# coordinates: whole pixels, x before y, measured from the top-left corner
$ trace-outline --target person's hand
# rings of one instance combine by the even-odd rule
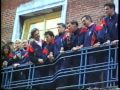
[[[73,47],[72,50],[73,51],[77,51],[78,48],[77,47]]]
[[[95,47],[99,47],[100,46],[100,42],[96,43],[92,46]]]
[[[64,53],[66,51],[62,51],[61,49],[60,53]]]
[[[2,66],[5,67],[7,67],[8,63],[7,61],[4,61]]]
[[[64,53],[65,52],[63,47],[61,47],[60,52],[60,53]]]
[[[16,64],[13,64],[14,69],[15,68],[20,65],[19,63],[14,63]]]
[[[103,45],[107,45],[110,44],[110,40],[107,40],[107,41],[103,43]]]
[[[116,45],[118,45],[119,41],[120,40],[115,40],[111,42],[111,44]]]
[[[49,58],[50,62],[53,62],[54,56],[53,57],[53,52],[50,52],[49,56],[48,54],[48,60]]]
[[[40,59],[39,57],[38,61],[41,65],[42,64],[44,63],[43,59]]]

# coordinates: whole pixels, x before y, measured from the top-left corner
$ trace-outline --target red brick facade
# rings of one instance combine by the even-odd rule
[[[114,1],[112,0],[67,0],[69,1],[68,5],[67,20],[68,21],[73,20],[73,19],[78,21],[79,22],[79,26],[81,26],[81,17],[85,15],[90,15],[92,18],[94,22],[95,20],[96,24],[98,20],[101,15],[104,15],[104,9],[103,8],[105,3]]]
[[[93,21],[97,22],[99,17],[104,14],[103,11],[104,13],[103,9],[103,5],[107,2],[111,2],[114,0],[68,0],[67,16],[66,18],[68,22],[69,21],[73,19],[74,19],[78,21],[81,27],[81,25],[80,20],[83,15],[88,14],[92,16],[93,20]],[[32,0],[2,0],[1,4],[2,6],[1,19],[2,17],[1,21],[2,19],[1,26],[2,27],[1,30],[2,28],[1,33],[2,39],[7,40],[7,41],[12,39],[12,36],[14,21],[17,7],[21,4],[26,3]]]
[[[19,5],[30,1],[32,0],[2,0],[1,3],[1,11],[2,9],[1,14],[1,30],[2,28],[1,33],[1,38],[7,41],[12,39],[12,36],[14,23],[16,12],[17,7],[21,6]]]

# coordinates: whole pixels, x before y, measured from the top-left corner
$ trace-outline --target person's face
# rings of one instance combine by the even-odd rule
[[[53,42],[52,41],[53,37],[51,37],[51,36],[47,34],[46,36],[45,34],[45,36],[47,43]]]
[[[16,41],[15,43],[15,47],[16,49],[20,49],[21,47],[21,42],[20,41]]]
[[[76,30],[77,26],[74,24],[69,23],[67,26],[68,29],[73,32]]]
[[[10,45],[9,45],[12,51],[15,47],[14,44],[14,43]]]
[[[58,25],[57,29],[58,27],[58,32],[61,33],[62,33],[66,30],[65,29],[62,25]]]
[[[35,35],[33,35],[35,40],[39,40],[40,36],[39,31],[38,29],[34,34]]]
[[[8,47],[5,47],[4,49],[4,53],[7,54],[9,53],[9,51]]]
[[[87,27],[88,25],[89,27],[89,20],[85,19],[87,18],[85,16],[83,19],[82,17],[82,21],[81,19],[83,25]]]
[[[28,45],[28,44],[27,40],[23,40],[22,45],[23,47],[27,47]]]
[[[106,6],[104,7],[106,15],[108,15],[108,16],[112,14],[114,10],[113,9],[113,8],[108,7],[110,6]]]

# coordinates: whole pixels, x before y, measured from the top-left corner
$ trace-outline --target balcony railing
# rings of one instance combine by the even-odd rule
[[[82,49],[78,51],[68,51],[62,54],[58,55],[54,62],[52,63],[42,65],[38,65],[30,64],[21,65],[15,68],[11,66],[10,66],[6,68],[2,69],[2,82],[1,87],[4,89],[18,89],[16,88],[29,89],[44,88],[44,89],[54,88],[58,90],[67,89],[79,89],[91,87],[97,87],[101,88],[103,87],[105,88],[117,86],[118,78],[118,60],[117,55],[118,51],[118,46],[108,45],[106,46],[102,46],[95,48],[91,47],[87,47]],[[61,86],[59,86],[59,84],[65,82],[65,79],[68,84],[64,84]],[[17,80],[14,80],[15,76],[16,77],[18,76],[16,75],[21,76],[21,78],[17,78]],[[37,74],[37,72],[42,73],[41,75],[36,76]],[[42,71],[46,72],[48,74],[44,74]],[[76,64],[72,64],[75,62],[77,62]],[[69,83],[70,80],[73,83]],[[64,64],[64,62],[66,63],[68,64]],[[48,71],[52,71],[51,73]],[[25,78],[22,77],[25,76]],[[96,77],[97,75],[97,79]]]

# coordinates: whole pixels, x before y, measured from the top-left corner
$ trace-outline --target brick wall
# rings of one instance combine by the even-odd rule
[[[1,38],[5,40],[6,41],[8,41],[12,39],[12,36],[14,23],[16,12],[17,7],[21,4],[24,3],[31,1],[32,0],[1,0]]]
[[[112,0],[68,0],[69,4],[68,2],[67,18],[67,22],[73,20],[73,19],[78,21],[79,22],[79,26],[83,25],[81,23],[81,17],[87,14],[90,15],[95,23],[98,23],[98,20],[101,15],[104,15],[104,8],[103,8],[105,3],[110,2],[112,2]]]

